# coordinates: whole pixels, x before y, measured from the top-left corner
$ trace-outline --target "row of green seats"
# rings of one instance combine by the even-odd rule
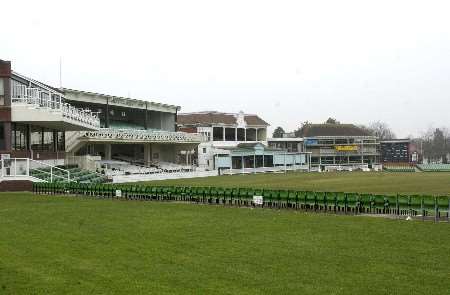
[[[206,203],[250,206],[253,205],[253,196],[263,196],[263,207],[294,208],[333,211],[393,214],[405,215],[416,214],[432,215],[439,214],[448,214],[450,207],[450,197],[439,197],[412,195],[403,196],[403,195],[392,196],[337,192],[325,192],[282,190],[243,188],[196,187],[155,186],[126,184],[107,184],[103,183],[91,184],[70,182],[72,183],[34,183],[34,189],[35,193],[52,194],[64,194],[85,195],[102,197],[147,200],[185,201]]]

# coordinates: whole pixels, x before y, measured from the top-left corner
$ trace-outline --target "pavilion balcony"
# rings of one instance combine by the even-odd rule
[[[66,131],[95,130],[100,128],[100,121],[97,115],[89,111],[76,108],[65,102],[62,94],[55,91],[48,90],[44,90],[40,88],[33,88],[22,85],[14,85],[12,93],[11,114],[13,122],[19,122],[32,124],[48,128]]]

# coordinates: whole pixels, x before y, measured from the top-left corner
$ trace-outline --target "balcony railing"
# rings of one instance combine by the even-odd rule
[[[156,130],[144,130],[120,129],[100,128],[99,130],[93,131],[87,131],[79,132],[79,138],[85,137],[90,139],[109,140],[117,140],[138,141],[161,142],[171,142],[175,143],[179,142],[190,143],[200,143],[203,138],[200,134],[195,133],[175,132]]]
[[[63,117],[72,120],[88,125],[94,128],[100,128],[100,121],[97,115],[88,110],[84,110],[76,108],[67,103],[63,102],[63,98],[62,95],[56,92],[44,91],[38,88],[30,88],[23,85],[14,85],[13,90],[12,105],[28,105],[37,108],[47,109],[52,111],[61,112]]]

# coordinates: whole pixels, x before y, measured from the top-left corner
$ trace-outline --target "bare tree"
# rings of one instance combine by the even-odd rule
[[[368,131],[373,135],[379,137],[380,140],[385,140],[394,139],[396,138],[395,134],[390,128],[387,123],[379,121],[370,124],[367,128]]]

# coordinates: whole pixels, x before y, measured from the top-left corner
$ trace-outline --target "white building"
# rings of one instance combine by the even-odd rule
[[[267,136],[267,128],[269,124],[258,116],[253,114],[235,113],[223,113],[212,111],[208,112],[180,113],[177,118],[177,125],[180,131],[195,133],[201,133],[204,137],[204,141],[198,146],[197,155],[198,167],[208,170],[213,170],[218,168],[215,164],[215,158],[220,156],[229,155],[231,148],[236,148],[239,144],[246,143],[259,143],[266,144]]]

